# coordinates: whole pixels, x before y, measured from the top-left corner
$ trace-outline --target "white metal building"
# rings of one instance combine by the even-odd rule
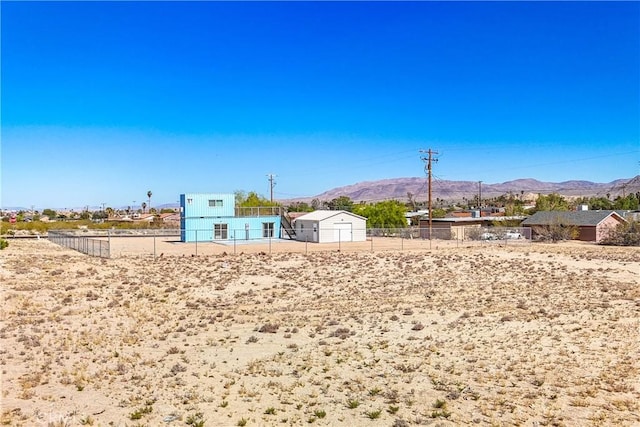
[[[295,221],[296,240],[318,243],[345,242],[351,242],[366,241],[366,218],[347,211],[339,210],[318,210],[298,217]]]

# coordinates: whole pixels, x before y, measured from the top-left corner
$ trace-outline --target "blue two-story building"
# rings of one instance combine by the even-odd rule
[[[249,240],[271,238],[281,238],[282,213],[280,207],[235,207],[235,194],[219,193],[186,193],[180,195],[180,208],[181,242],[192,242],[236,240]]]

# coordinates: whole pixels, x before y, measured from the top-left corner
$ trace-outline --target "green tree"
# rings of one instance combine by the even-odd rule
[[[288,211],[293,212],[309,212],[313,211],[313,207],[308,204],[309,203],[303,202],[292,202],[287,208]]]
[[[94,211],[91,218],[95,220],[98,219],[107,219],[108,217],[108,213],[107,215],[106,211]]]
[[[535,206],[535,211],[564,211],[569,210],[569,204],[564,197],[556,193],[552,193],[548,195],[539,194]]]
[[[47,208],[42,211],[43,216],[44,215],[47,216],[52,219],[56,218],[57,214],[56,211],[52,209]]]
[[[595,210],[609,210],[613,208],[613,204],[608,198],[602,197],[593,197],[588,199],[586,204],[588,205],[590,209]]]
[[[385,201],[372,204],[358,204],[353,207],[353,212],[367,218],[367,228],[404,228],[408,225],[405,217],[406,207],[403,203],[393,200],[391,201]]]
[[[624,197],[618,196],[615,200],[612,207],[613,209],[626,210],[637,210],[639,207],[639,200],[638,195],[632,193]]]
[[[445,218],[446,214],[446,210],[441,208],[434,208],[432,211],[432,218]]]
[[[152,192],[150,189],[147,193],[148,201],[148,206],[150,210],[151,208],[151,202]]]
[[[334,210],[343,210],[351,212],[353,209],[354,204],[352,200],[346,196],[340,196],[340,197],[332,199],[328,204],[329,209]]]
[[[279,206],[278,202],[272,202],[269,200],[253,191],[246,194],[241,191],[236,191],[235,195],[236,203],[237,207],[262,207]]]

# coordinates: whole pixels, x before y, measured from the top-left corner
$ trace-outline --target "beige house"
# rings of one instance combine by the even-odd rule
[[[511,222],[518,221],[522,221],[525,217],[511,217],[499,216],[495,217],[487,216],[478,216],[474,217],[458,217],[432,218],[431,233],[431,238],[447,240],[451,239],[456,240],[468,240],[470,231],[475,229],[480,230],[488,227],[499,226],[501,222],[509,221]],[[429,225],[428,216],[422,216],[419,221],[420,237],[424,239],[429,239]]]

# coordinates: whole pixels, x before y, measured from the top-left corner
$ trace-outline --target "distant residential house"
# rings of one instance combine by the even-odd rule
[[[577,240],[597,243],[606,237],[610,230],[614,228],[619,224],[626,222],[624,218],[620,213],[610,210],[592,211],[540,211],[523,221],[521,225],[532,228],[534,239],[536,235],[536,228],[545,227],[549,227],[555,225],[572,226],[577,228],[578,232]]]
[[[166,213],[160,214],[160,221],[164,224],[168,226],[172,226],[179,227],[180,223],[180,215],[177,211],[172,213]]]
[[[316,210],[316,211],[305,214],[296,218],[294,223],[296,240],[317,243],[350,242],[366,241],[366,218],[344,210]]]
[[[424,215],[428,215],[428,210],[417,210],[419,211],[407,212],[406,211],[405,216],[407,223],[407,225],[415,225],[419,222],[420,218],[424,216]]]
[[[136,218],[135,216],[135,220],[141,222],[146,222],[150,223],[154,221],[155,216],[154,214],[150,214],[145,213],[141,214],[138,214]]]
[[[481,216],[479,212],[462,212],[463,216],[456,215],[443,218],[432,218],[431,231],[429,225],[428,215],[420,218],[419,225],[421,238],[428,239],[431,233],[431,238],[447,240],[451,239],[458,240],[466,240],[470,238],[469,235],[473,229],[479,229],[488,227],[499,226],[500,223],[505,221],[514,222],[522,221],[525,217],[515,216],[508,217],[504,216]]]

